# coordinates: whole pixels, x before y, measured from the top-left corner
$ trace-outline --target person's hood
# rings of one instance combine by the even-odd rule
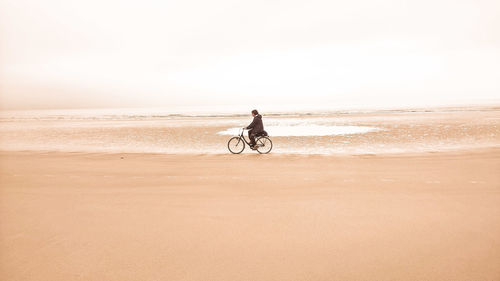
[[[258,114],[254,117],[261,119],[262,119],[262,116],[259,114]]]

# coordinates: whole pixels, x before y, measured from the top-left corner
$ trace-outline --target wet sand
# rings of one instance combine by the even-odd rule
[[[329,154],[340,155],[363,154],[410,153],[448,151],[489,147],[498,147],[500,143],[500,107],[445,108],[422,110],[411,110],[388,112],[382,111],[363,113],[352,112],[304,115],[264,115],[264,124],[273,140],[273,154]],[[251,116],[208,117],[146,116],[127,115],[123,116],[102,116],[86,117],[66,115],[47,118],[0,118],[0,150],[18,151],[22,150],[74,152],[78,151],[102,153],[111,152],[189,154],[213,154],[228,153],[226,144],[231,135],[218,134],[231,128],[240,128],[251,123]],[[377,129],[368,133],[320,136],[278,136],[273,134],[272,127],[279,127],[283,132],[294,131],[298,127],[316,126],[360,126]]]
[[[448,152],[389,155],[325,156],[303,155],[196,155],[11,152],[0,152],[0,280],[266,280],[500,280],[500,148],[486,148]]]

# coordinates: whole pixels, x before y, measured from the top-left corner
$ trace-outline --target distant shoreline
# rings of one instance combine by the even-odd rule
[[[171,113],[169,109],[149,108],[104,108],[100,109],[46,109],[24,110],[0,110],[0,121],[10,121],[31,119],[42,120],[94,120],[98,119],[115,120],[160,119],[191,118],[234,118],[247,117],[250,115],[246,113],[223,112],[219,113],[212,112],[208,113],[178,113],[178,109]],[[333,115],[377,114],[425,113],[456,112],[493,111],[500,111],[500,103],[493,105],[457,106],[414,107],[402,108],[358,109],[341,109],[323,110],[271,111],[263,112],[263,116],[268,117],[319,117]]]

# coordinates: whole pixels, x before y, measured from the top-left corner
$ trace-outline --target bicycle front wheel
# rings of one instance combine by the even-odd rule
[[[237,154],[241,153],[244,149],[245,148],[245,144],[243,140],[238,137],[232,137],[228,142],[228,148],[231,153],[236,154]]]
[[[261,154],[265,154],[269,153],[272,149],[273,145],[271,139],[267,137],[261,137],[256,140],[257,151]]]

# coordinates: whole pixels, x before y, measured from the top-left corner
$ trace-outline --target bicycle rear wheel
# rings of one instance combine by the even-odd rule
[[[273,145],[271,139],[267,137],[261,137],[256,140],[257,151],[261,154],[265,154],[269,153],[272,149]]]
[[[228,142],[228,148],[230,152],[234,154],[238,154],[242,152],[244,150],[245,146],[245,144],[243,140],[242,140],[238,137],[232,137]]]

